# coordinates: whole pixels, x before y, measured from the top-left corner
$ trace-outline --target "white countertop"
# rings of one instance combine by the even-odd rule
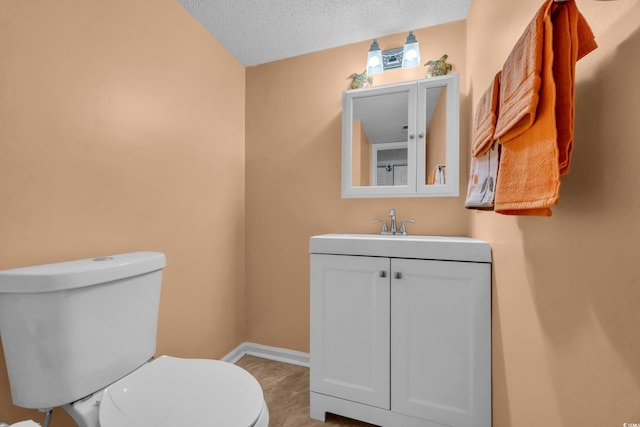
[[[492,263],[491,249],[489,243],[479,240],[466,237],[443,236],[397,235],[357,234],[327,234],[310,237],[309,253],[318,254],[327,254],[373,256],[458,261]]]

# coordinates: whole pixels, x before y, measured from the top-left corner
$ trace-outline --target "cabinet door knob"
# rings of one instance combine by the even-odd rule
[[[418,134],[418,137],[422,139],[423,137],[424,139],[425,134],[422,132]]]
[[[382,270],[379,273],[379,277],[384,278],[388,275],[387,274],[386,271]]]
[[[397,279],[401,279],[402,277],[402,273],[400,272],[396,272],[394,276],[396,280]]]

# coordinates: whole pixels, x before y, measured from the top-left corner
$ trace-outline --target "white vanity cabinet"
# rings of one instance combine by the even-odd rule
[[[491,255],[488,243],[466,238],[416,236],[339,235],[312,236],[310,244],[311,260],[311,370],[310,377],[311,417],[323,421],[328,412],[388,427],[491,427]]]

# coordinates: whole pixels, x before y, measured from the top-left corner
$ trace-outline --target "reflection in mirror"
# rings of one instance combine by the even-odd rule
[[[407,177],[408,113],[409,93],[405,91],[358,98],[353,99],[352,154],[352,186],[407,186]],[[418,144],[424,143],[426,168],[423,178],[424,185],[446,184],[446,88],[442,86],[427,88],[424,100],[425,130],[418,130]]]
[[[391,93],[357,98],[353,99],[352,154],[352,186],[392,186],[407,185],[407,148],[409,91]]]
[[[383,143],[372,145],[372,164],[376,165],[376,169],[372,175],[372,185],[377,186],[392,186],[407,185],[407,177],[408,153],[406,141],[399,143]]]
[[[425,106],[426,122],[425,142],[426,148],[425,153],[426,175],[424,184],[429,185],[440,185],[446,183],[446,87],[431,87],[426,89]]]

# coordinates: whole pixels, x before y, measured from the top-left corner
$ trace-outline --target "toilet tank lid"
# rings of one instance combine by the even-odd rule
[[[136,276],[160,270],[166,266],[165,254],[158,252],[142,251],[137,252],[106,256],[19,268],[0,271],[0,293],[35,293],[50,292],[80,288]]]

